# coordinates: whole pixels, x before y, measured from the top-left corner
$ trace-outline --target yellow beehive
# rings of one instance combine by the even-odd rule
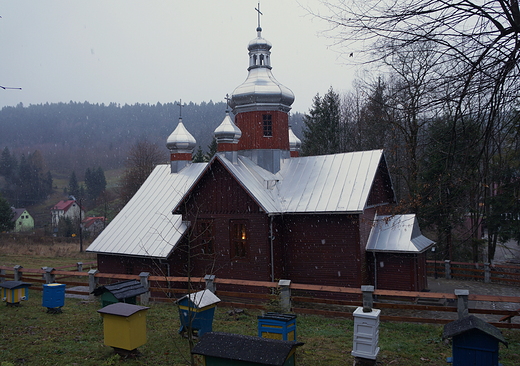
[[[131,351],[146,343],[147,339],[146,334],[146,315],[145,310],[150,309],[147,307],[123,303],[114,303],[103,308],[97,311],[103,316],[104,330],[104,344],[112,347]]]
[[[2,287],[2,300],[10,304],[17,304],[23,300],[27,300],[29,296],[29,292],[28,290],[31,285],[32,284],[19,281],[7,281],[0,283],[0,287]]]

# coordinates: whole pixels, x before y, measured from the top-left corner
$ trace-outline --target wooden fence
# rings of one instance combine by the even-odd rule
[[[332,317],[352,317],[353,310],[363,304],[363,296],[368,293],[360,288],[354,288],[291,283],[288,279],[277,282],[252,281],[216,278],[212,276],[198,278],[152,276],[145,272],[138,275],[129,275],[100,273],[94,268],[83,272],[84,263],[59,269],[44,267],[40,269],[27,269],[20,266],[10,267],[0,266],[0,280],[23,280],[34,284],[30,289],[41,291],[43,287],[36,284],[59,282],[67,285],[66,293],[87,296],[93,300],[92,290],[100,283],[109,283],[132,279],[138,280],[149,290],[147,294],[141,295],[141,302],[158,301],[174,302],[178,295],[186,293],[189,285],[192,290],[207,288],[216,293],[222,300],[221,305],[236,308],[247,308],[268,309],[274,305],[283,310],[301,314],[317,314]],[[457,313],[465,312],[502,317],[499,322],[489,322],[497,327],[520,329],[520,324],[511,322],[512,317],[520,316],[520,310],[501,310],[493,308],[495,303],[514,303],[515,309],[520,307],[520,297],[508,296],[492,296],[464,293],[460,294],[382,290],[371,290],[369,294],[375,308],[388,309],[388,313],[397,312],[397,315],[382,315],[380,320],[445,324],[454,320],[449,317],[440,318],[439,313]],[[476,301],[490,304],[484,309],[467,307],[468,301]],[[222,290],[217,287],[231,287],[241,289],[236,291]],[[440,300],[444,301],[449,305],[435,305]],[[407,316],[408,312],[413,312],[420,316]],[[73,289],[82,285],[85,289]],[[420,304],[429,301],[433,304]]]
[[[443,261],[427,261],[428,269],[428,276],[441,277],[448,279],[454,278],[455,279],[482,281],[488,283],[495,283],[516,284],[520,284],[520,266],[510,265],[498,265],[487,263],[477,263],[455,262],[447,260]]]

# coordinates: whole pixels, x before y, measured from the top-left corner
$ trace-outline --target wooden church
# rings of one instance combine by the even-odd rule
[[[269,281],[287,279],[297,283],[359,287],[368,283],[380,288],[391,288],[420,291],[427,288],[425,251],[434,243],[421,234],[414,215],[381,216],[389,206],[395,204],[394,192],[383,150],[378,150],[318,156],[299,157],[298,151],[301,143],[288,126],[289,112],[294,99],[292,91],[278,82],[273,76],[270,55],[271,43],[262,37],[259,25],[256,37],[248,45],[249,63],[247,80],[235,89],[229,101],[234,117],[234,122],[228,113],[214,132],[218,145],[218,152],[209,163],[192,163],[192,153],[197,143],[180,120],[177,127],[167,139],[167,146],[171,153],[171,163],[157,166],[137,193],[86,251],[96,253],[99,272],[138,274],[142,271],[171,276],[203,276],[209,273],[221,278]]]

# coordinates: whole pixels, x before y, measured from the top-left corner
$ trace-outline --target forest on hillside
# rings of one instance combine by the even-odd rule
[[[164,148],[164,161],[167,161],[169,154],[165,146],[167,138],[177,125],[180,111],[178,103],[121,105],[113,103],[107,104],[91,104],[87,102],[72,102],[66,103],[43,104],[24,106],[20,104],[15,107],[5,107],[0,110],[0,146],[2,150],[6,147],[16,156],[32,154],[37,151],[42,155],[48,170],[68,175],[73,171],[82,174],[88,167],[99,166],[106,170],[124,167],[128,151],[136,142],[145,141],[155,144],[160,148]],[[190,102],[182,106],[182,118],[185,126],[195,138],[202,150],[207,151],[213,137],[213,131],[222,121],[225,115],[226,102],[210,102],[198,104]],[[301,135],[302,116],[297,113],[290,118],[295,133]]]

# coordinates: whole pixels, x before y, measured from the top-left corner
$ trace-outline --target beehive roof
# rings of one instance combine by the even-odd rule
[[[499,329],[483,320],[472,315],[468,316],[445,325],[443,334],[443,338],[450,338],[475,329],[487,334],[501,342],[507,346],[507,342],[502,334]]]
[[[257,337],[217,332],[208,332],[203,335],[192,351],[192,353],[207,356],[231,360],[255,363],[265,365],[282,366],[294,348],[303,345],[304,343],[292,341],[286,341]]]

